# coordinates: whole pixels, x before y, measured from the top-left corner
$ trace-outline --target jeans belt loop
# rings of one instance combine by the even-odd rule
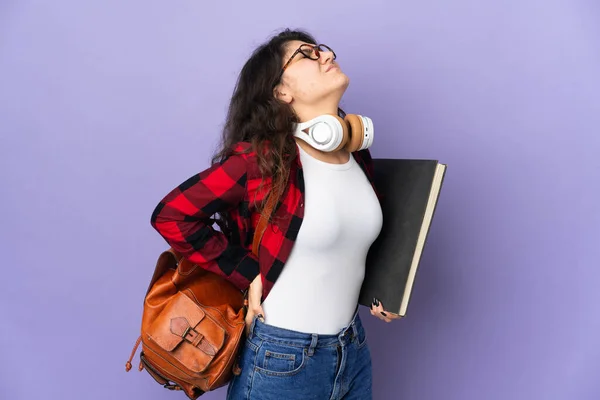
[[[352,323],[353,340],[358,340],[359,334],[358,327],[357,327],[355,322]]]
[[[316,347],[318,340],[318,335],[316,334],[312,334],[312,338],[308,351],[308,355],[309,357],[313,356],[314,352],[314,350]]]

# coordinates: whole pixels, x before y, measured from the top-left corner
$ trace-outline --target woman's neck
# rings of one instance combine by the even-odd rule
[[[316,106],[307,107],[303,107],[296,105],[294,107],[294,111],[298,118],[300,122],[305,122],[315,118],[319,116],[327,114],[334,115],[338,115],[339,103],[337,102],[333,103],[329,101],[329,104],[323,104]]]

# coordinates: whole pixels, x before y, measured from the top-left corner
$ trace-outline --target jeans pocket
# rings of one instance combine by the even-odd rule
[[[366,331],[364,328],[360,328],[362,329],[359,329],[356,339],[356,344],[359,349],[363,347],[367,344],[367,338]]]
[[[267,375],[278,376],[291,376],[300,372],[304,367],[306,360],[306,350],[302,347],[290,346],[273,342],[265,341],[260,348],[257,357],[257,363],[256,367],[257,371]]]

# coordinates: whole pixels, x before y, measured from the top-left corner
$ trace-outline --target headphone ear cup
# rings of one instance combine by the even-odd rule
[[[350,135],[349,134],[349,129],[346,122],[340,117],[336,115],[331,115],[334,117],[338,120],[339,124],[342,129],[342,139],[339,146],[333,151],[337,151],[343,149],[347,144],[349,140]]]
[[[363,142],[364,134],[364,128],[362,120],[358,115],[348,114],[344,117],[346,122],[349,127],[349,141],[345,149],[350,152],[354,152],[361,148]]]

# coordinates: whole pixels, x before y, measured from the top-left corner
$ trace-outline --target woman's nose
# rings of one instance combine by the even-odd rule
[[[319,59],[318,59],[321,64],[325,64],[331,60],[333,59],[333,53],[328,51],[320,51],[319,54]]]

